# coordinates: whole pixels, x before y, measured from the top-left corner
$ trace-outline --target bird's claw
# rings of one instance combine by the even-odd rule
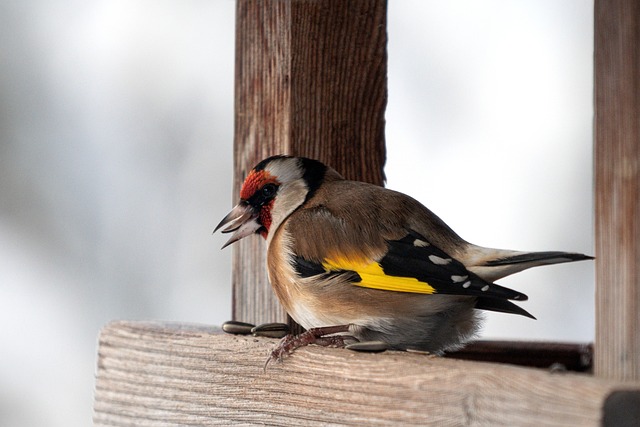
[[[286,356],[290,354],[298,348],[306,346],[310,344],[314,344],[327,347],[345,347],[348,342],[352,342],[356,338],[346,335],[331,335],[338,333],[348,332],[350,326],[346,325],[315,328],[310,329],[305,332],[298,335],[286,335],[280,342],[271,352],[270,356],[266,360],[263,368],[265,371],[270,361],[280,361]]]

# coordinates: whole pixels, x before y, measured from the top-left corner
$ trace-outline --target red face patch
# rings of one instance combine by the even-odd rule
[[[265,185],[269,183],[273,183],[278,184],[278,181],[272,175],[267,172],[263,170],[257,171],[252,170],[248,175],[245,180],[242,186],[240,193],[240,198],[243,200],[247,200],[250,198],[259,190]]]
[[[259,220],[260,222],[266,230],[263,230],[261,233],[262,237],[266,239],[268,231],[270,228],[272,222],[271,211],[274,202],[272,201],[262,207],[259,216]]]
[[[265,185],[270,184],[280,185],[275,177],[269,173],[263,170],[256,171],[252,170],[248,175],[243,184],[240,193],[241,199],[248,201],[255,195],[262,190]],[[258,216],[258,221],[263,227],[259,232],[262,237],[266,238],[272,222],[271,210],[275,201],[271,200],[267,203],[260,206]]]

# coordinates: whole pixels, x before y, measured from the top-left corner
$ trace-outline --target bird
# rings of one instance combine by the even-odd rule
[[[408,195],[369,183],[347,180],[334,169],[315,159],[276,154],[261,161],[248,173],[241,187],[239,203],[225,216],[215,229],[232,235],[222,248],[249,236],[256,234],[266,239],[268,276],[273,291],[288,314],[307,331],[298,336],[286,336],[266,360],[279,359],[300,347],[311,343],[344,347],[358,343],[378,343],[389,349],[425,352],[438,355],[461,348],[478,334],[483,318],[481,311],[509,313],[536,319],[532,314],[513,302],[527,301],[528,297],[523,293],[498,285],[495,281],[531,267],[593,259],[585,254],[557,251],[529,252],[483,247],[467,242],[423,204]]]

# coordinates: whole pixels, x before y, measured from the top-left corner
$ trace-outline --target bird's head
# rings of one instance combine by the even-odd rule
[[[240,201],[218,225],[213,232],[225,226],[223,233],[233,232],[232,236],[225,244],[223,248],[251,234],[261,234],[266,240],[270,232],[274,232],[285,219],[311,196],[323,181],[329,168],[321,162],[308,158],[284,156],[274,156],[266,159],[257,164],[248,174],[242,186],[240,193]]]

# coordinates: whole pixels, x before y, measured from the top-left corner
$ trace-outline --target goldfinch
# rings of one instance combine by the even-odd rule
[[[435,354],[460,348],[477,333],[481,320],[477,310],[487,310],[535,317],[511,301],[526,301],[527,295],[493,283],[498,279],[534,266],[593,259],[583,254],[560,252],[523,252],[482,247],[465,241],[437,216],[419,202],[404,194],[367,183],[346,180],[335,170],[314,159],[279,155],[263,160],[251,170],[241,188],[240,201],[215,229],[233,233],[223,248],[249,235],[258,234],[266,239],[268,276],[274,292],[291,317],[309,331],[302,336],[286,338],[274,352],[271,358],[278,358],[300,346],[312,342],[328,345],[345,345],[345,336],[331,334],[341,333],[361,343],[378,342],[391,349],[424,351]]]

